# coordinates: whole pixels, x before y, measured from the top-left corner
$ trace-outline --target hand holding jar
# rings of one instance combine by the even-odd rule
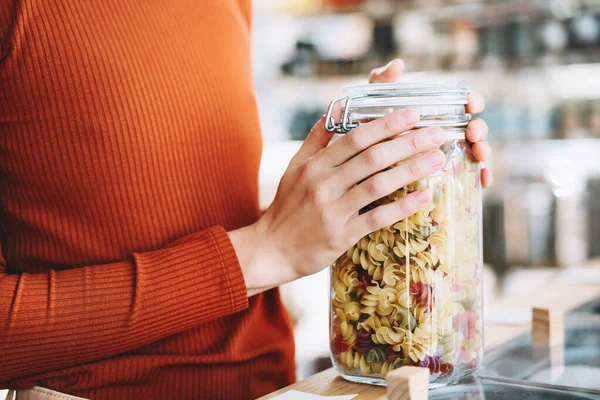
[[[444,167],[381,198],[362,208],[358,215],[365,215],[427,188],[433,193],[433,201],[421,210],[362,237],[331,265],[331,308],[330,327],[331,353],[333,364],[344,378],[357,382],[383,384],[387,372],[407,364],[430,369],[432,385],[437,386],[456,381],[477,367],[482,355],[482,311],[481,180],[486,178],[473,154],[475,150],[466,138],[471,117],[467,110],[469,89],[461,82],[428,83],[361,85],[344,88],[344,95],[332,101],[326,117],[326,130],[348,135],[369,121],[379,120],[399,109],[415,107],[422,117],[415,127],[443,128],[444,142],[441,148],[446,157]],[[343,115],[338,120],[332,116],[337,103],[343,104]]]
[[[324,129],[324,118],[315,125],[304,144],[292,160],[280,184],[275,200],[258,222],[245,228],[230,232],[230,236],[241,264],[250,295],[319,271],[331,263],[369,233],[385,228],[414,214],[431,204],[433,194],[427,186],[421,188],[371,210],[364,210],[372,203],[443,168],[446,156],[438,149],[445,141],[444,131],[437,126],[412,130],[419,121],[419,113],[409,108],[403,108],[370,122],[365,122],[328,146],[334,134]],[[389,64],[386,69],[372,72],[371,81],[397,80],[403,64],[398,60]],[[487,128],[482,121],[473,121],[467,129],[467,137],[474,141],[486,140]],[[472,94],[467,108],[474,112],[483,110],[483,102],[479,96]],[[473,150],[475,157],[483,161],[489,152],[488,144],[481,142]],[[483,172],[482,179],[490,180],[490,174]]]
[[[486,122],[480,119],[475,118],[470,121],[466,131],[466,139],[472,143],[472,147],[473,155],[476,161],[483,162],[487,160],[490,154],[491,150],[489,145],[486,141],[488,133],[488,128]],[[369,83],[391,83],[397,81],[404,69],[404,62],[400,59],[395,59],[383,67],[372,70],[369,77]],[[472,115],[480,113],[484,110],[485,103],[482,97],[476,92],[472,92],[468,95],[466,107],[466,112]],[[481,179],[482,187],[485,188],[491,185],[493,178],[491,171],[484,167],[481,170]]]

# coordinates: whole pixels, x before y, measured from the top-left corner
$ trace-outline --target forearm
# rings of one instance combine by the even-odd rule
[[[163,249],[150,252],[134,254],[131,261],[36,274],[0,274],[0,355],[0,382],[6,382],[25,376],[72,366],[116,355],[191,328],[212,319],[232,314],[246,308],[248,304],[243,277],[229,238],[222,228],[213,228],[183,238]]]

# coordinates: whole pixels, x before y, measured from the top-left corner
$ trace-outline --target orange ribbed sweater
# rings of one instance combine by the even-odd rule
[[[223,399],[254,398],[293,381],[293,343],[290,323],[276,289],[248,299],[241,269],[226,231],[253,223],[259,216],[257,177],[261,151],[261,140],[250,67],[249,40],[250,0],[75,0],[0,0],[0,335],[0,388],[26,388],[37,385],[92,399]]]

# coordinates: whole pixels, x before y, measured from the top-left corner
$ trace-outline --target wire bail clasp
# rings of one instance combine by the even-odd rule
[[[325,127],[326,131],[339,133],[341,134],[349,132],[350,130],[359,126],[360,125],[360,121],[351,121],[349,113],[350,109],[349,105],[351,101],[357,98],[366,97],[364,96],[341,96],[333,99],[330,104],[328,108],[325,120]],[[335,104],[342,101],[344,101],[342,118],[340,123],[335,123],[335,119],[332,115]]]

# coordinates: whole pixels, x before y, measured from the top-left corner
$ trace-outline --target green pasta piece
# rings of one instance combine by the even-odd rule
[[[397,311],[394,317],[397,321],[397,316],[399,313],[402,317],[402,321],[398,323],[401,328],[408,329],[412,331],[416,326],[416,320],[412,313],[407,309],[401,306],[397,308]]]
[[[366,360],[368,363],[381,363],[387,360],[388,356],[386,352],[380,347],[376,347],[371,349],[370,349],[367,355]]]

